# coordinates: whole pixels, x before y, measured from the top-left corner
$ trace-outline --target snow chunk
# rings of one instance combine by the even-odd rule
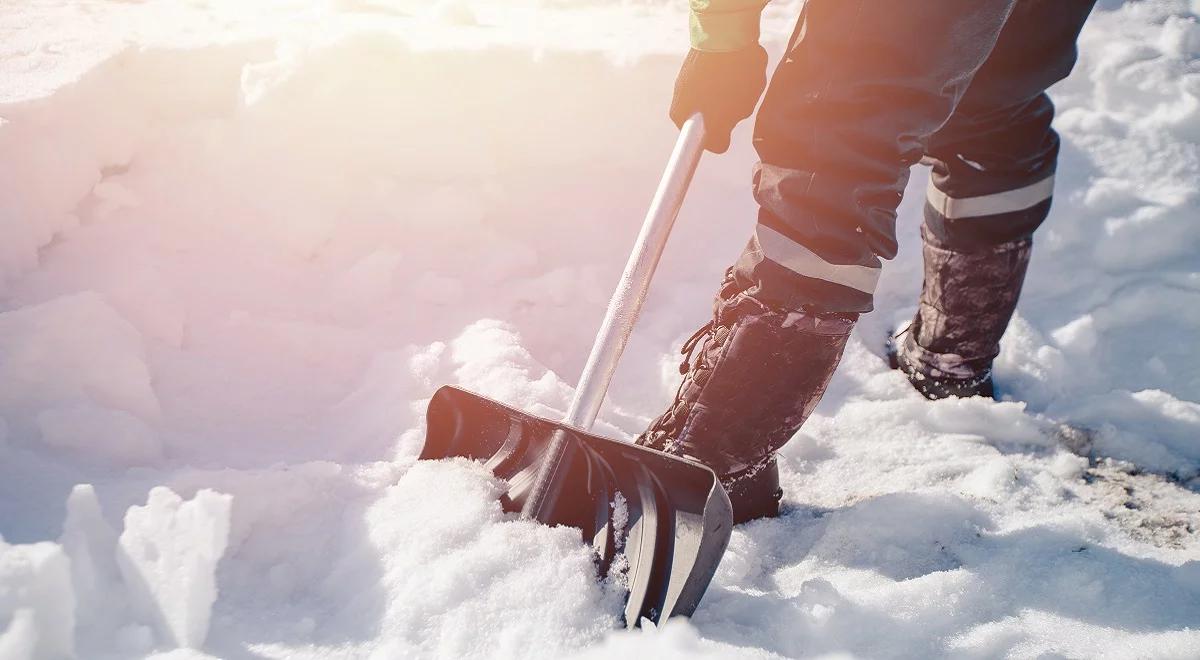
[[[119,626],[128,609],[124,589],[116,561],[117,533],[104,519],[93,486],[81,483],[73,488],[67,502],[67,515],[59,541],[70,560],[71,578],[78,605],[77,611],[81,637],[98,643]]]
[[[1042,405],[1060,395],[1074,379],[1082,378],[1080,371],[1088,368],[1088,361],[1076,360],[1069,363],[1062,349],[1050,345],[1038,330],[1019,314],[1015,314],[1001,342],[1002,348],[1001,353],[995,363],[995,372],[1002,389],[1011,389],[1018,398],[1032,405]],[[1081,347],[1086,344],[1086,333],[1083,326],[1072,327],[1070,332],[1060,330],[1055,339]]]
[[[9,660],[34,660],[38,636],[34,610],[23,608],[14,612],[7,630],[0,634],[0,657]]]
[[[1084,457],[1064,451],[1056,453],[1049,466],[1050,472],[1064,481],[1072,481],[1080,478],[1089,465],[1088,459]]]
[[[540,406],[544,409],[548,403],[565,407],[570,397],[570,388],[553,373],[540,364],[522,344],[520,336],[511,325],[498,321],[485,319],[470,325],[451,344],[451,358],[459,366],[454,373],[460,383],[476,392],[525,410],[532,410]]]
[[[1013,491],[1017,485],[1018,475],[1011,461],[1003,457],[998,457],[987,461],[972,471],[963,478],[962,489],[964,493],[983,499],[999,501]]]
[[[146,506],[132,506],[125,515],[125,528],[119,539],[118,561],[121,573],[129,588],[132,608],[143,621],[154,627],[160,640],[182,647],[198,648],[202,645],[207,634],[212,606],[217,596],[216,567],[228,544],[232,497],[209,490],[201,490],[188,502],[166,487],[158,487],[151,490]]]
[[[78,455],[93,456],[118,465],[133,466],[153,463],[162,457],[162,446],[153,430],[141,419],[123,410],[113,410],[89,404],[83,404],[41,411],[36,418],[42,441],[49,445],[70,451]]]
[[[501,483],[479,464],[461,460],[417,463],[365,513],[370,545],[347,557],[327,582],[326,589],[358,596],[343,615],[357,622],[369,615],[374,593],[384,604],[380,645],[372,657],[553,657],[597,639],[612,628],[621,603],[596,582],[591,550],[581,542],[578,530],[513,519],[503,513],[498,503]]]
[[[92,291],[58,298],[42,304],[0,314],[0,345],[5,347],[0,366],[0,413],[9,423],[14,435],[36,432],[39,413],[48,409],[80,405],[120,411],[147,421],[156,418],[160,410],[146,362],[140,334],[99,295]],[[51,416],[50,422],[52,440],[77,448],[87,441],[77,438],[68,440],[63,434],[65,419]],[[123,454],[128,448],[110,436],[88,451],[102,452],[107,448],[116,448]],[[104,435],[110,434],[119,426],[129,427],[126,421],[107,420]],[[144,445],[148,441],[143,437],[133,443]]]
[[[69,561],[59,545],[46,542],[27,545],[9,545],[0,538],[0,627],[7,621],[7,630],[0,638],[0,658],[65,658],[74,656],[75,600],[71,584]]]
[[[1086,355],[1096,348],[1099,338],[1094,317],[1090,314],[1086,314],[1075,319],[1069,323],[1052,332],[1050,337],[1065,351],[1077,355]]]

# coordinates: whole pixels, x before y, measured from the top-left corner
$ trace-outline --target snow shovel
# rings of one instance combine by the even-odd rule
[[[628,590],[623,621],[634,628],[645,618],[656,624],[672,616],[691,616],[710,582],[730,538],[733,518],[728,497],[713,472],[703,464],[589,433],[648,291],[648,287],[703,150],[703,121],[698,114],[685,123],[598,334],[567,413],[561,422],[540,418],[450,385],[438,389],[428,407],[426,440],[420,459],[466,457],[482,461],[510,486],[501,501],[505,509],[541,523],[577,527],[594,547],[599,573]]]

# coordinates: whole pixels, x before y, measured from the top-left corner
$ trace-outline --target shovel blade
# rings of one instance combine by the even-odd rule
[[[624,613],[626,624],[634,628],[645,618],[656,624],[670,617],[692,615],[709,584],[728,543],[732,528],[732,513],[727,495],[712,471],[701,464],[628,443],[613,440],[532,415],[456,387],[444,386],[436,392],[428,407],[426,440],[420,458],[426,461],[460,456],[484,462],[491,471],[510,485],[501,502],[506,510],[517,513],[534,481],[543,451],[556,431],[566,433],[570,442],[567,487],[540,523],[576,527],[593,546],[600,575],[625,586],[629,594]]]

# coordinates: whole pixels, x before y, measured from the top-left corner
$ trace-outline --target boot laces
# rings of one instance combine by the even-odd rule
[[[693,333],[684,343],[680,351],[684,358],[678,369],[682,375],[686,375],[691,368],[692,358],[696,347],[700,345],[701,340],[713,332],[715,326],[715,322],[710,320]]]
[[[680,384],[671,407],[653,424],[648,433],[648,439],[666,443],[666,445],[657,447],[661,450],[670,450],[670,445],[678,434],[679,427],[687,415],[683,393],[688,383],[687,375],[693,368],[693,357],[697,348],[703,345],[706,338],[716,334],[717,325],[715,320],[710,320],[695,331],[684,343],[679,352],[684,358],[679,367],[679,372],[686,377]],[[697,363],[704,359],[703,350],[696,359]]]

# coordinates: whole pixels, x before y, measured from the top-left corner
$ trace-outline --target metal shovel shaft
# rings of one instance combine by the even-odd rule
[[[599,412],[616,367],[630,336],[647,294],[649,286],[703,151],[703,120],[697,114],[684,124],[633,249],[596,337],[570,406],[564,418],[564,423],[587,430],[592,426]]]
[[[621,278],[613,295],[563,422],[568,425],[586,430],[591,428],[599,412],[617,365],[630,336],[647,294],[650,283],[703,151],[704,126],[702,117],[698,113],[684,123]],[[564,433],[558,432],[551,441],[521,514],[523,518],[546,519],[562,487],[572,448]]]

